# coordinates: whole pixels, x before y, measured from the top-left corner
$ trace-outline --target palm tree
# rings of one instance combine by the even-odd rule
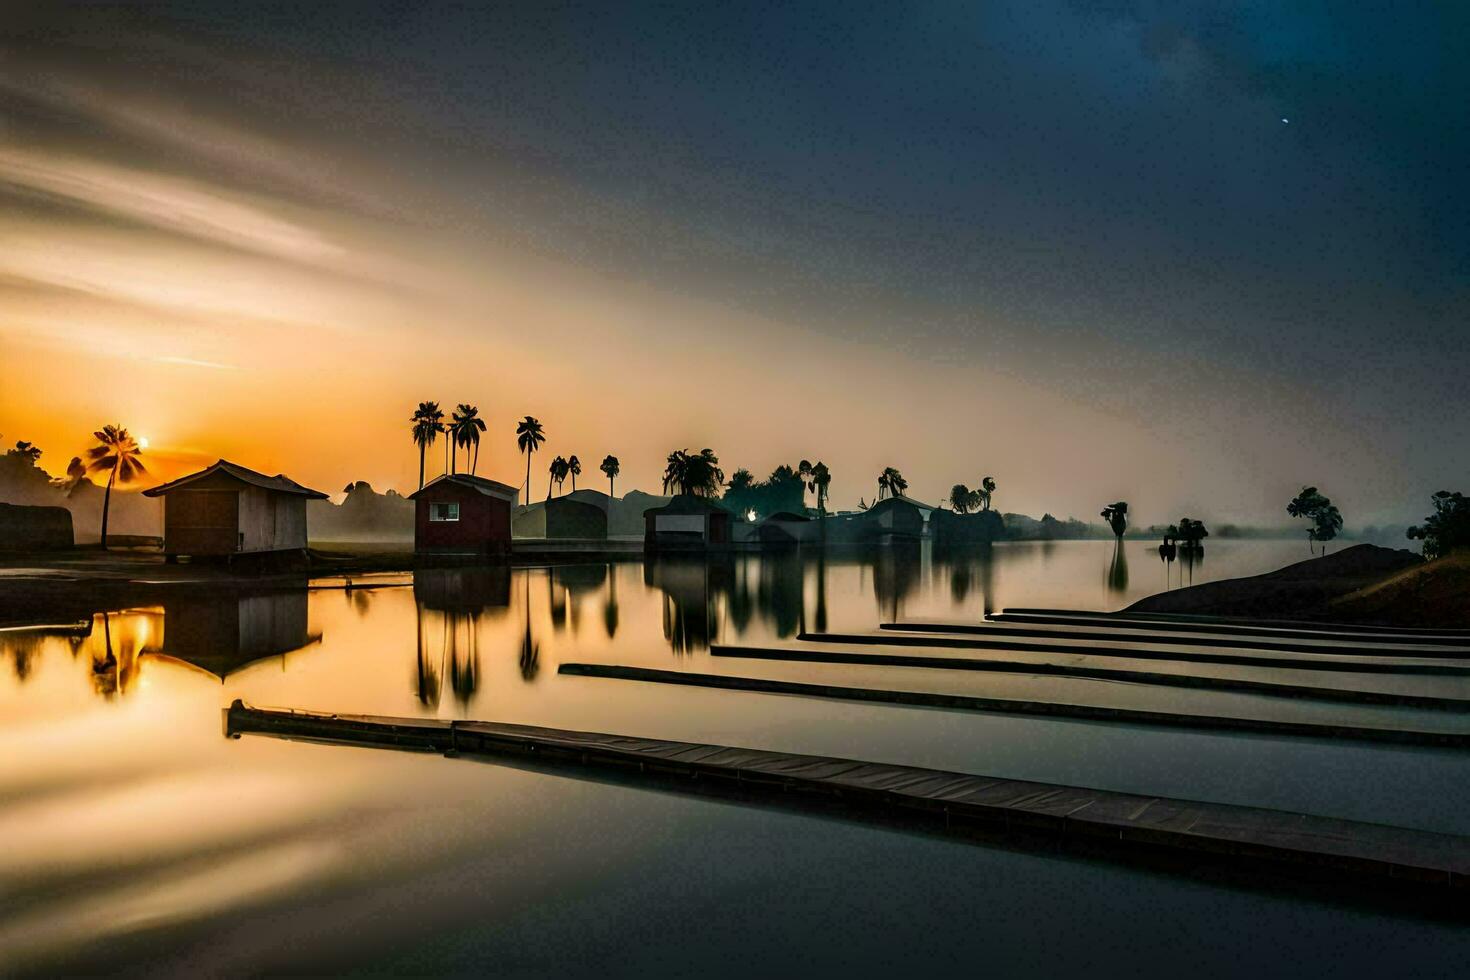
[[[477,406],[460,403],[453,414],[449,431],[456,447],[464,447],[468,454],[473,446],[472,467],[472,475],[477,468],[478,450],[480,435],[486,428],[485,422],[479,418]]]
[[[411,418],[413,442],[419,447],[420,460],[419,489],[423,488],[425,473],[425,455],[427,447],[432,445],[443,430],[442,421],[444,415],[436,401],[422,401],[418,406]]]
[[[805,492],[809,489],[813,489],[811,482],[813,471],[813,465],[807,459],[803,459],[799,462],[796,473],[803,480],[803,488],[802,507],[805,508]]]
[[[1128,503],[1121,501],[1105,506],[1101,512],[1100,516],[1109,522],[1111,528],[1117,539],[1121,540],[1126,530],[1128,521]]]
[[[829,469],[819,460],[811,468],[810,488],[817,494],[817,505],[819,514],[825,514],[825,504],[831,479]]]
[[[991,476],[987,476],[982,479],[979,490],[981,506],[984,511],[989,511],[991,506],[991,497],[993,492],[996,488],[996,482]]]
[[[605,457],[600,466],[600,470],[606,475],[609,480],[610,487],[609,492],[609,497],[615,497],[614,487],[616,478],[620,472],[620,463],[617,457],[610,454]]]
[[[127,429],[117,425],[107,425],[94,433],[99,445],[86,450],[88,472],[108,472],[101,522],[101,548],[106,551],[111,491],[115,483],[128,483],[147,472],[139,458],[142,451]]]
[[[972,492],[965,484],[956,484],[952,488],[949,498],[949,502],[957,514],[965,514],[969,511],[972,500]]]
[[[662,483],[664,493],[668,495],[671,489],[682,495],[687,472],[689,456],[687,450],[675,450],[668,455]]]
[[[569,471],[569,462],[563,457],[559,455],[549,464],[549,477],[547,501],[551,496],[553,482],[558,485],[564,483]]]
[[[519,450],[526,455],[527,463],[525,489],[525,503],[529,506],[529,483],[531,456],[545,440],[545,436],[541,423],[536,419],[528,415],[517,425],[517,439]]]
[[[908,486],[907,482],[895,467],[886,467],[878,479],[879,492],[878,499],[882,500],[887,496],[900,497]]]
[[[573,492],[576,492],[576,477],[583,471],[579,459],[576,455],[572,455],[567,461],[568,471],[571,477],[573,485]]]
[[[663,482],[664,492],[668,493],[672,488],[680,495],[693,495],[712,496],[717,494],[724,483],[724,473],[720,467],[718,458],[711,449],[706,448],[693,455],[687,450],[672,451],[667,458]]]

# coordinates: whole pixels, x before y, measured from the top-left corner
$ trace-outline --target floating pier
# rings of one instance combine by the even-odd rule
[[[256,734],[360,746],[423,750],[611,770],[666,787],[712,785],[772,805],[797,807],[815,800],[854,817],[873,816],[913,829],[954,834],[1046,839],[1051,845],[1072,843],[1113,856],[1175,854],[1194,862],[1224,860],[1231,866],[1260,862],[1321,875],[1405,888],[1422,894],[1449,893],[1470,883],[1470,837],[1250,807],[1190,801],[829,757],[486,722],[342,715],[256,709],[236,700],[225,712],[226,735]]]
[[[1204,690],[1211,690],[1351,704],[1370,704],[1462,712],[1470,711],[1470,698],[1256,680],[1243,678],[1034,661],[985,658],[925,656],[885,652],[869,653],[772,647],[716,645],[711,646],[712,656],[790,662],[923,668],[1021,674],[1035,676],[1058,676]]]
[[[1333,723],[1290,721],[1227,715],[1202,715],[1090,704],[822,684],[733,675],[604,664],[566,663],[559,667],[560,674],[817,698],[996,713],[1005,713],[1193,729],[1463,748],[1470,745],[1470,731],[1393,728]]]

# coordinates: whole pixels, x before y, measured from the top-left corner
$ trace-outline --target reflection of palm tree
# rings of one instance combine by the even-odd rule
[[[424,605],[416,602],[416,694],[421,703],[429,707],[437,707],[439,701],[441,685],[441,676],[429,657],[424,640]]]
[[[517,425],[517,441],[519,450],[526,456],[527,464],[523,503],[529,506],[530,502],[529,493],[529,480],[531,464],[531,457],[545,440],[544,430],[540,422],[536,419],[528,415]]]
[[[609,480],[609,496],[615,498],[615,480],[620,472],[620,462],[617,457],[610,454],[605,457],[600,466],[601,471],[606,475]]]
[[[608,594],[604,610],[604,622],[608,638],[613,639],[616,634],[619,623],[619,608],[616,593],[617,565],[609,564],[608,569]]]
[[[99,443],[87,451],[87,471],[96,473],[107,472],[108,476],[104,497],[100,535],[102,549],[107,550],[108,528],[111,492],[115,483],[126,483],[147,472],[139,458],[142,450],[127,430],[119,425],[107,425],[93,434]]]
[[[828,617],[826,587],[826,575],[825,548],[817,552],[817,588],[815,618],[815,626],[818,633],[826,633],[828,622]]]
[[[446,655],[449,662],[449,674],[451,688],[462,705],[467,705],[477,689],[479,676],[478,617],[472,614],[462,614],[446,613],[444,617],[446,626]],[[462,649],[459,639],[462,626],[467,634],[467,641]]]
[[[1109,566],[1107,574],[1107,586],[1109,591],[1116,594],[1126,593],[1128,586],[1128,572],[1125,547],[1120,535],[1115,541],[1115,548]]]
[[[519,658],[519,666],[523,680],[529,682],[534,680],[539,671],[539,645],[534,641],[531,628],[530,611],[530,582],[529,575],[525,575],[525,620],[524,631]]]

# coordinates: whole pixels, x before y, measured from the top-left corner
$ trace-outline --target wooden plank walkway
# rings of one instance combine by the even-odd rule
[[[1171,624],[1176,628],[1196,629],[1206,625],[1223,627],[1229,630],[1274,630],[1293,635],[1328,634],[1345,634],[1353,636],[1404,637],[1407,642],[1429,642],[1470,643],[1470,629],[1454,628],[1426,628],[1272,619],[1262,619],[1178,613],[1120,611],[1116,612],[1037,607],[1007,607],[990,618],[1018,616],[1099,620],[1110,622],[1158,622]]]
[[[1092,640],[1187,646],[1217,649],[1239,649],[1353,656],[1470,659],[1470,644],[1449,645],[1430,643],[1370,642],[1360,637],[1349,639],[1326,637],[1290,640],[1260,635],[1217,635],[1183,627],[1140,629],[1131,621],[1101,626],[1089,623],[1018,624],[992,621],[981,623],[882,623],[879,630],[896,635],[915,633],[973,636],[992,636],[1082,641]]]
[[[1119,854],[1170,851],[1237,863],[1266,862],[1330,875],[1395,884],[1426,893],[1470,884],[1470,838],[1275,810],[1174,799],[830,757],[487,722],[357,716],[254,709],[237,700],[225,712],[226,735],[249,733],[373,747],[409,748],[497,757],[531,757],[658,778],[683,777],[731,782],[743,793],[779,803],[814,794],[849,812],[875,812],[913,827],[963,833],[970,827],[1100,844]]]
[[[882,652],[875,653],[712,644],[712,656],[791,662],[906,667],[1084,678],[1171,687],[1238,692],[1267,696],[1351,704],[1373,704],[1461,712],[1470,711],[1470,699],[1456,697],[1267,681],[1231,677],[995,658],[941,657]]]
[[[1226,715],[1203,715],[1099,705],[821,684],[731,675],[617,665],[566,662],[559,667],[560,674],[806,697],[985,712],[1020,714],[1182,728],[1462,748],[1470,745],[1470,731],[1392,728],[1316,722],[1287,721]]]
[[[891,632],[886,634],[840,633],[799,633],[797,639],[805,642],[873,646],[990,650],[1015,652],[1056,653],[1096,657],[1205,663],[1262,667],[1275,667],[1368,673],[1391,673],[1460,676],[1470,675],[1470,658],[1463,662],[1448,662],[1447,658],[1383,657],[1348,659],[1332,656],[1329,649],[1317,654],[1295,656],[1269,651],[1230,653],[1199,649],[1153,648],[1148,645],[1131,645],[1125,640],[1109,646],[1107,641],[1034,641],[1027,639],[988,639],[980,635],[918,634]]]

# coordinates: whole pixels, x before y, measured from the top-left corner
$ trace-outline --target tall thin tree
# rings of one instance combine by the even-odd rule
[[[108,472],[108,478],[104,495],[100,537],[102,550],[107,550],[110,503],[110,496],[114,485],[128,483],[147,472],[139,457],[143,451],[125,427],[118,425],[107,425],[93,434],[99,443],[86,451],[88,471],[95,473]]]
[[[436,401],[422,401],[418,406],[411,418],[413,440],[420,454],[419,488],[422,489],[425,479],[425,459],[426,449],[433,444],[443,430],[442,421],[444,414]]]
[[[519,449],[526,457],[527,462],[525,488],[524,503],[529,506],[529,481],[532,455],[541,445],[545,440],[544,430],[540,422],[529,415],[517,424],[517,441]]]
[[[609,480],[609,497],[615,497],[615,479],[620,473],[620,462],[617,457],[610,454],[605,457],[600,466],[600,470],[606,475]]]

